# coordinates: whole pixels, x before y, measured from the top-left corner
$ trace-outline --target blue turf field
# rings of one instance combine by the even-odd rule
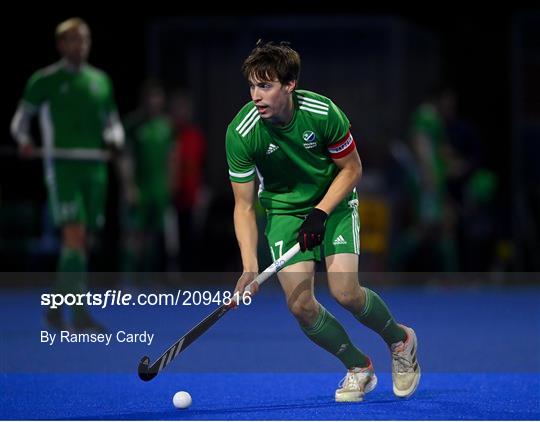
[[[338,404],[333,402],[333,393],[344,372],[337,360],[309,342],[294,323],[277,288],[268,283],[251,306],[230,313],[182,354],[155,380],[145,384],[137,378],[136,369],[140,356],[148,353],[154,360],[170,344],[215,307],[111,308],[94,313],[114,332],[119,329],[155,332],[155,339],[151,346],[139,344],[62,344],[50,346],[40,343],[41,315],[38,292],[1,292],[0,340],[2,373],[0,380],[0,419],[164,419],[229,420],[285,419],[290,420],[339,419],[540,419],[540,289],[396,289],[379,291],[398,319],[413,326],[419,338],[419,356],[423,374],[419,389],[409,401],[398,400],[392,395],[389,354],[382,341],[340,308],[321,290],[318,299],[340,319],[357,345],[372,357],[379,376],[379,386],[360,404]],[[186,410],[174,410],[171,400],[177,390],[188,390],[193,398],[193,406]]]

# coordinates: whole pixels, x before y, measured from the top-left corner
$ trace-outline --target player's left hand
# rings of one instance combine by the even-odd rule
[[[328,214],[319,208],[314,208],[307,216],[299,230],[297,240],[299,242],[301,251],[304,252],[307,250],[313,250],[313,248],[321,244],[324,238],[325,224]]]
[[[241,301],[243,297],[244,293],[248,293],[249,295],[253,295],[257,293],[259,289],[258,283],[254,283],[250,288],[249,292],[246,291],[246,289],[257,276],[257,272],[244,272],[241,276],[237,282],[235,289],[234,288],[233,298],[235,297]],[[233,299],[230,306],[234,309],[238,306],[238,303]]]
[[[257,272],[244,272],[238,280],[235,288],[234,293],[238,292],[241,296],[246,290],[247,286],[251,284],[251,283],[257,276]],[[259,285],[256,283],[251,287],[250,294],[255,295],[258,291]]]

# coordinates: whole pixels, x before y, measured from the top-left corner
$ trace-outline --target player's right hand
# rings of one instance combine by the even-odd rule
[[[31,143],[25,143],[27,144],[20,145],[19,148],[19,153],[21,157],[26,158],[30,158],[34,156],[35,154],[35,148],[33,144]]]
[[[313,248],[320,245],[324,239],[325,225],[328,214],[319,208],[313,208],[311,212],[306,217],[298,232],[297,240],[300,245],[301,252],[305,252],[307,250],[313,250]]]

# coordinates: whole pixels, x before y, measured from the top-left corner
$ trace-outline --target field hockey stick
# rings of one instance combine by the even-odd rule
[[[36,159],[47,158],[69,160],[92,161],[101,161],[105,162],[112,160],[112,155],[109,150],[99,149],[73,148],[54,148],[56,149],[35,148],[27,155],[21,155],[16,148],[8,147],[0,147],[0,155],[9,156],[19,156],[24,159]]]
[[[181,352],[208,330],[231,309],[238,304],[234,299],[229,303],[222,305],[201,321],[169,347],[151,366],[149,356],[144,356],[140,361],[138,368],[138,374],[142,381],[150,381],[160,373]],[[297,243],[280,258],[274,262],[262,272],[246,287],[245,291],[250,292],[256,282],[259,286],[274,274],[278,272],[290,259],[298,253],[301,246]],[[236,300],[240,300],[237,296]]]

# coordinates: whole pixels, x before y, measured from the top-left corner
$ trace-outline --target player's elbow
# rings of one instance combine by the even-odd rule
[[[247,216],[252,213],[254,214],[255,210],[254,204],[249,202],[237,202],[235,205],[234,210],[234,214],[240,217],[241,218]]]
[[[359,158],[358,162],[357,173],[357,183],[362,177],[363,173],[363,169],[362,164]]]

